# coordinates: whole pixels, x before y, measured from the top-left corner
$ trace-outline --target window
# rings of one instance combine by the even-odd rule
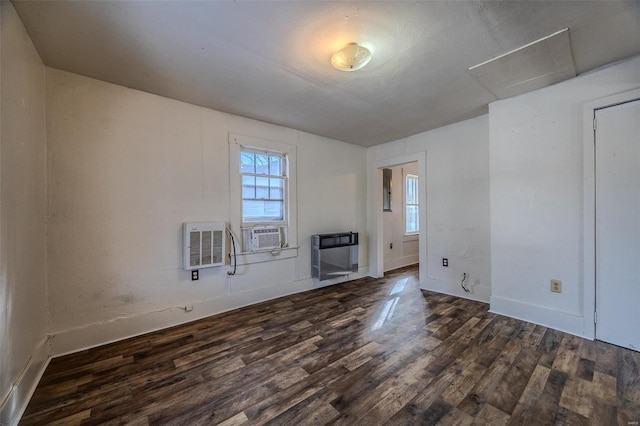
[[[235,234],[239,248],[238,264],[247,264],[288,258],[297,256],[296,145],[229,133],[229,225],[231,232]],[[278,240],[279,249],[272,249],[274,240]],[[274,229],[280,230],[278,239],[278,233]]]
[[[285,221],[286,156],[278,153],[266,152],[258,152],[241,147],[240,156],[240,168],[242,183],[242,223],[281,222]]]
[[[407,174],[405,181],[405,234],[414,234],[419,232],[419,217],[418,194],[418,176]]]

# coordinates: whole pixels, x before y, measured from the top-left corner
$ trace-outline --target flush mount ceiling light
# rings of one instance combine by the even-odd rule
[[[349,72],[359,70],[370,62],[372,55],[371,51],[365,47],[359,45],[355,43],[351,43],[334,53],[331,58],[331,65],[338,70]]]

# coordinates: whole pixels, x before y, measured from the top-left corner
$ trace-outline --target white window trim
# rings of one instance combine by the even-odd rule
[[[293,257],[297,256],[298,243],[297,236],[297,146],[238,134],[229,133],[229,208],[230,228],[237,240],[236,245],[238,252],[238,265],[244,264],[257,263]],[[284,154],[287,158],[287,175],[285,193],[285,222],[242,223],[242,183],[240,169],[240,152],[243,148],[274,153]],[[255,226],[260,224],[282,226],[286,226],[284,248],[276,250],[263,252],[242,252],[242,228]]]
[[[419,218],[419,209],[420,211],[419,203],[420,199],[419,194],[420,189],[419,186],[419,176],[412,174],[408,173],[403,176],[403,189],[402,193],[403,199],[403,216],[404,232],[405,230],[404,236],[406,237],[415,236],[419,236],[420,232],[420,224],[418,219],[418,230],[414,232],[407,232],[406,230],[407,226],[406,219],[407,214],[406,213],[407,209],[406,208],[408,204],[406,198],[406,194],[407,188],[406,190],[407,179],[411,177],[415,179],[418,191],[418,204],[410,204],[418,207],[418,216]]]

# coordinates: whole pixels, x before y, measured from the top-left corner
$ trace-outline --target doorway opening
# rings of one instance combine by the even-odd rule
[[[427,202],[426,195],[426,173],[427,155],[426,151],[370,162],[368,168],[368,205],[367,214],[369,246],[369,275],[376,278],[384,277],[384,236],[383,217],[385,204],[383,195],[383,170],[411,163],[417,163],[418,187],[418,268],[420,288],[426,288],[427,276],[427,253],[428,249],[426,236],[427,220],[426,208]]]
[[[418,264],[420,251],[419,238],[420,233],[419,212],[420,208],[419,203],[420,195],[424,192],[420,185],[418,161],[382,168],[382,182],[383,200],[382,211],[383,273],[399,268]]]

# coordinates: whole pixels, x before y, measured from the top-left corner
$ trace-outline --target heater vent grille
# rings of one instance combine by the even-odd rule
[[[226,228],[224,223],[210,222],[212,223],[185,223],[183,231],[184,235],[184,269],[191,270],[224,265],[225,254],[226,250],[225,244],[226,240],[224,233]]]

